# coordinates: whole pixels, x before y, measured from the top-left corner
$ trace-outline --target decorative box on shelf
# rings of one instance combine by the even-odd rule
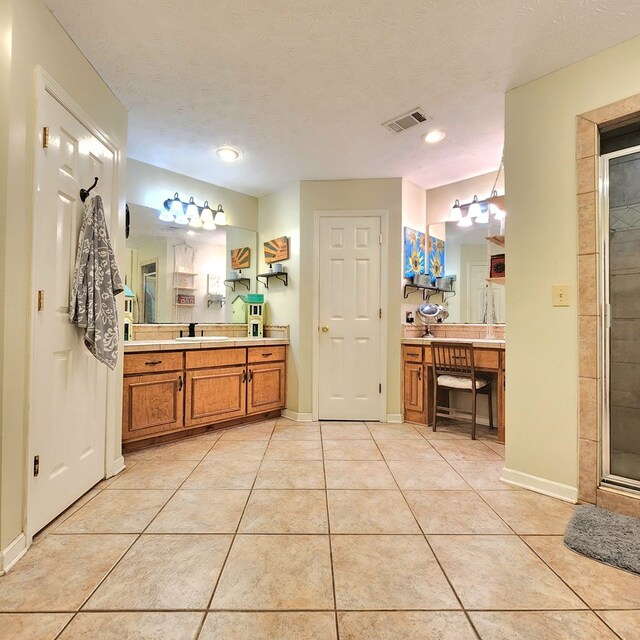
[[[176,294],[176,305],[194,306],[196,302],[195,295],[189,294]]]
[[[196,274],[191,273],[187,273],[175,272],[174,288],[183,289],[195,289],[195,278]]]

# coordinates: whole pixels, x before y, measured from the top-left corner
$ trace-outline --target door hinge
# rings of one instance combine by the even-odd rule
[[[381,320],[382,316],[382,310],[383,309],[379,308],[379,317]]]
[[[43,149],[47,149],[49,145],[49,128],[45,126],[42,130],[42,147]]]
[[[383,234],[380,234],[379,237],[379,244],[382,245],[383,243]]]
[[[383,384],[379,383],[379,392],[381,395],[382,391],[382,385]]]
[[[38,291],[37,300],[37,310],[40,311],[44,310],[44,290],[40,290]]]
[[[39,461],[39,455],[35,455],[37,456],[34,456],[33,471],[33,475],[34,477],[38,477],[39,473],[40,462]]]

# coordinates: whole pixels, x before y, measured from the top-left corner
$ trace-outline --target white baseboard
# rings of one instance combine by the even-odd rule
[[[24,533],[22,533],[4,549],[0,558],[0,575],[6,573],[23,557],[27,550],[26,537]]]
[[[543,478],[504,467],[502,471],[500,478],[505,483],[534,491],[538,493],[563,500],[574,504],[577,503],[577,488]]]
[[[106,471],[106,478],[110,478],[118,474],[125,469],[126,465],[125,464],[124,458],[125,457],[121,456],[116,459],[111,463]]]
[[[388,423],[401,423],[403,422],[403,418],[402,414],[387,414],[386,421]]]
[[[312,413],[302,413],[293,411],[285,408],[282,412],[282,416],[289,419],[300,422],[313,422]]]

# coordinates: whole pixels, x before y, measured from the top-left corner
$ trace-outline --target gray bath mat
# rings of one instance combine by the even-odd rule
[[[640,575],[640,519],[623,515],[589,505],[580,505],[576,509],[567,529],[564,540],[566,546],[577,552],[610,565],[635,573]]]

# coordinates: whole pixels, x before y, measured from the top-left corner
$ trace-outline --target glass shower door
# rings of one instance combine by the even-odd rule
[[[604,366],[605,372],[603,430],[603,480],[607,483],[640,490],[640,146],[602,155],[604,268],[603,286],[605,301],[605,333]]]

